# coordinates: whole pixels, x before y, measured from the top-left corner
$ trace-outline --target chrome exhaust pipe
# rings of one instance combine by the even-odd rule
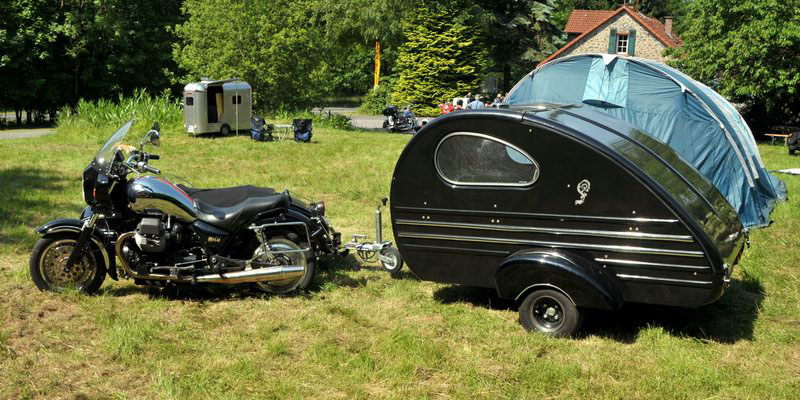
[[[201,283],[211,283],[230,284],[269,281],[283,280],[301,277],[305,274],[305,270],[304,266],[290,265],[277,266],[239,271],[221,274],[205,275],[196,277],[196,282]]]

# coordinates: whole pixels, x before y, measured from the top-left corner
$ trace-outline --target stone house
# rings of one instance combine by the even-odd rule
[[[571,13],[565,29],[568,35],[568,43],[543,61],[545,63],[556,58],[571,55],[594,53],[623,54],[652,60],[663,63],[664,59],[662,55],[663,50],[668,47],[676,48],[681,46],[683,42],[677,35],[672,32],[672,18],[668,16],[663,24],[658,20],[645,15],[627,5],[623,5],[616,10],[575,10]]]

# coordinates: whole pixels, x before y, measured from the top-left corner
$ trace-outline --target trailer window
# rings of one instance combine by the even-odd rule
[[[533,184],[539,177],[539,167],[532,157],[517,147],[499,139],[483,134],[463,132],[457,132],[446,136],[438,145],[435,155],[435,162],[438,173],[447,182],[458,185],[503,186],[527,186]]]
[[[235,95],[237,96],[232,96],[232,104],[241,104],[242,102],[242,97],[239,95]]]
[[[188,95],[185,99],[185,105],[188,106],[193,106],[193,97],[189,96]]]

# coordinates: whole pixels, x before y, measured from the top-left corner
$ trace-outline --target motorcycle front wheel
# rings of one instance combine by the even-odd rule
[[[38,240],[33,248],[29,265],[31,277],[36,287],[43,291],[53,291],[58,292],[66,290],[76,290],[87,294],[91,294],[97,291],[103,283],[106,273],[106,267],[103,260],[98,258],[90,247],[84,251],[81,259],[76,261],[69,272],[64,272],[64,267],[68,258],[77,244],[78,240],[77,234],[64,234],[45,237]]]
[[[290,293],[297,290],[303,290],[307,288],[313,280],[315,273],[315,264],[312,257],[306,253],[297,251],[308,247],[308,244],[298,240],[297,236],[293,234],[285,236],[274,236],[267,241],[273,253],[271,261],[268,255],[264,254],[263,245],[256,248],[253,256],[261,258],[262,261],[269,262],[279,265],[295,265],[304,267],[304,274],[299,277],[281,280],[258,282],[253,285],[256,289],[265,293],[282,295]],[[288,253],[281,253],[282,249],[284,251],[295,251]]]

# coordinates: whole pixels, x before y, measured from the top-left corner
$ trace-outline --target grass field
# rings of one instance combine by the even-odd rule
[[[773,226],[751,233],[752,244],[735,271],[733,285],[717,303],[695,310],[627,305],[620,312],[589,313],[579,339],[553,339],[525,332],[517,322],[516,305],[497,298],[491,291],[417,281],[409,273],[399,279],[350,259],[322,271],[309,292],[289,297],[260,296],[233,287],[164,294],[107,278],[99,296],[41,293],[34,288],[27,271],[29,251],[37,238],[32,228],[54,218],[77,216],[81,209],[80,174],[111,129],[98,129],[74,124],[48,137],[0,142],[0,398],[214,398],[572,398],[800,398],[800,204],[794,197],[775,208]],[[315,129],[313,144],[302,145],[289,142],[255,143],[244,137],[218,139],[190,138],[175,130],[162,133],[161,160],[152,164],[202,187],[251,184],[290,189],[310,198],[325,198],[333,225],[344,234],[372,233],[373,211],[380,196],[387,195],[395,160],[410,136]],[[787,156],[783,146],[760,146],[769,168],[800,167],[800,159]],[[782,176],[792,195],[800,190],[800,177]],[[130,136],[138,138],[144,131],[140,125]]]

